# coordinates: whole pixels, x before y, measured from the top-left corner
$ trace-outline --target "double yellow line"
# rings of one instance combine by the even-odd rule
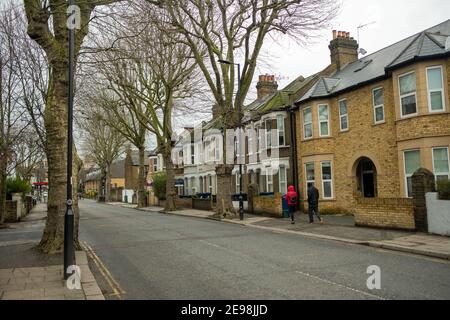
[[[108,295],[112,296],[116,296],[120,299],[122,299],[122,295],[126,292],[122,290],[120,286],[100,259],[89,244],[87,242],[83,241],[81,245],[86,252],[89,257],[93,260],[100,272],[105,279],[106,280],[113,291],[113,293]]]

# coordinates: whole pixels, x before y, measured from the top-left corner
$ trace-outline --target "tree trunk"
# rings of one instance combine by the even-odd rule
[[[58,67],[54,67],[51,80],[54,84],[48,96],[52,98],[48,103],[45,110],[44,121],[46,130],[47,144],[47,155],[49,171],[48,176],[49,183],[46,225],[43,234],[39,247],[44,253],[54,253],[63,251],[64,237],[64,216],[66,211],[67,155],[67,116],[68,90],[67,71],[64,64]],[[78,219],[75,215],[75,230],[78,230]],[[78,213],[77,205],[73,205],[74,213]],[[75,247],[80,247],[76,240],[74,242]],[[76,232],[74,239],[78,238]]]
[[[138,208],[142,208],[147,206],[146,201],[146,187],[145,166],[145,151],[144,147],[140,147],[142,148],[139,148],[139,166],[138,187]]]
[[[166,191],[165,212],[171,212],[176,210],[175,199],[177,195],[175,187],[175,178],[174,167],[171,155],[172,149],[170,146],[166,146],[163,151],[163,155],[166,172]]]
[[[234,165],[221,164],[216,167],[217,183],[217,215],[222,218],[232,218],[236,217],[236,212],[233,206],[231,195],[231,182],[232,172]]]
[[[7,180],[7,173],[6,175],[7,169],[7,164],[6,153],[0,151],[0,155],[2,155],[0,159],[0,225],[4,223],[5,216],[6,212],[6,200],[7,184],[6,186]]]
[[[104,167],[100,169],[101,174],[98,186],[98,197],[97,201],[100,202],[105,202],[106,194],[106,170]]]
[[[106,182],[105,191],[105,202],[110,202],[111,200],[111,173],[110,168],[111,170],[111,165],[109,164],[107,164],[106,175],[105,184]]]

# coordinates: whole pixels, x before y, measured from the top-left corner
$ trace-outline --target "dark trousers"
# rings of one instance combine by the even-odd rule
[[[321,218],[321,217],[319,213],[318,205],[309,205],[309,217],[310,223],[313,223],[314,221],[314,215],[316,215],[320,222]]]
[[[294,221],[295,217],[296,206],[295,204],[293,205],[289,205],[289,213],[292,221]]]

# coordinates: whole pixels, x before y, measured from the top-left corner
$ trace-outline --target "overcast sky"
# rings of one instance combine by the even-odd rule
[[[332,37],[332,29],[350,32],[352,37],[357,38],[357,26],[372,23],[360,30],[360,47],[364,48],[369,54],[442,22],[450,18],[450,0],[342,0],[343,6],[339,15],[328,30],[321,30],[321,38],[315,38],[314,42],[305,46],[301,46],[287,39],[276,44],[269,40],[263,47],[263,57],[270,56],[268,63],[259,63],[253,85],[246,102],[251,102],[256,96],[256,83],[259,75],[266,73],[276,75],[278,79],[279,89],[281,89],[300,75],[308,76],[325,68],[330,62],[328,45]],[[175,126],[179,128],[185,125],[205,120],[203,117],[196,116],[182,119],[175,119]],[[6,0],[0,0],[0,5],[5,4]],[[19,5],[21,0],[16,0]]]
[[[289,41],[285,41],[280,45],[267,44],[264,49],[271,52],[274,56],[271,60],[271,66],[261,66],[258,71],[262,73],[274,74],[282,78],[278,81],[280,89],[300,75],[308,76],[321,70],[330,63],[330,59],[328,45],[332,38],[332,29],[350,32],[352,37],[357,38],[357,26],[375,21],[375,23],[362,28],[360,32],[360,47],[364,48],[369,54],[430,27],[438,24],[450,18],[450,0],[343,0],[343,7],[338,17],[330,30],[323,30],[321,39],[315,39],[316,43],[303,47]]]

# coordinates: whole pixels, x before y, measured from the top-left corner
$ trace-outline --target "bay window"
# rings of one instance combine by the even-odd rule
[[[437,182],[444,180],[444,181],[450,179],[449,159],[449,155],[448,148],[446,147],[441,147],[439,148],[433,148],[433,170],[435,175],[436,181]]]
[[[311,107],[308,107],[303,110],[303,125],[304,139],[309,139],[313,137],[312,118],[312,111]]]
[[[267,167],[266,170],[266,190],[268,193],[272,193],[273,191],[273,178],[272,169],[271,167]]]
[[[285,144],[285,129],[284,116],[282,115],[278,115],[277,118],[277,123],[278,141],[278,146],[284,146]]]
[[[266,149],[270,149],[272,145],[271,128],[271,119],[267,119],[266,121],[265,119],[265,137]]]
[[[420,154],[420,150],[412,150],[408,151],[405,151],[404,154],[405,177],[406,191],[407,197],[412,197],[412,175],[419,169],[421,165]]]
[[[332,172],[331,163],[330,161],[326,161],[321,163],[322,175],[322,189],[323,199],[331,199],[333,198],[332,185]]]
[[[427,83],[428,93],[429,111],[432,112],[443,111],[445,108],[444,100],[443,83],[443,74],[441,65],[440,66],[427,68]]]
[[[283,194],[286,194],[287,192],[287,171],[286,167],[282,166],[279,169],[279,192]]]
[[[319,121],[319,131],[320,137],[325,137],[329,136],[330,132],[329,131],[329,109],[328,105],[319,105],[318,107]]]
[[[309,185],[314,185],[315,181],[315,176],[314,163],[306,163],[305,167],[306,173],[306,184],[308,189],[311,186]]]
[[[413,72],[400,76],[399,77],[400,104],[401,106],[401,116],[404,117],[413,115],[417,114],[417,108],[416,85],[416,76],[415,72]]]

